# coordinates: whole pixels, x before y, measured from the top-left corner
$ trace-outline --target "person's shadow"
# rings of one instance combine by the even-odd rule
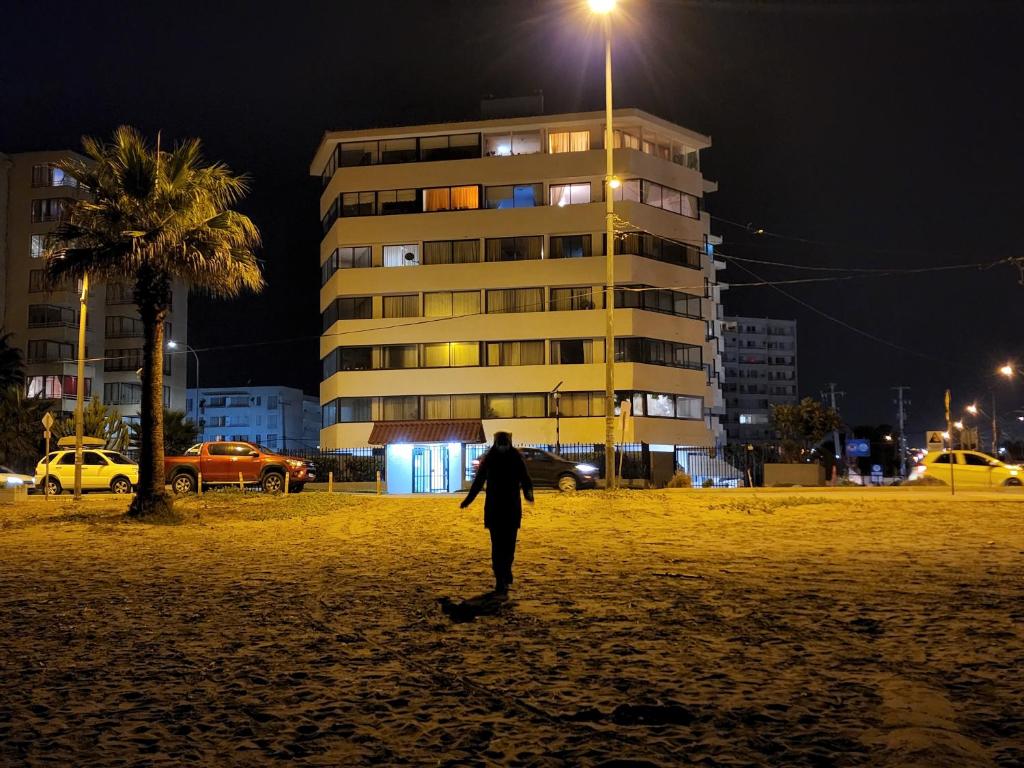
[[[501,594],[491,591],[460,601],[454,601],[448,597],[443,597],[436,599],[443,613],[454,623],[463,623],[473,621],[479,616],[486,616],[499,615],[511,610],[512,604],[507,594]]]

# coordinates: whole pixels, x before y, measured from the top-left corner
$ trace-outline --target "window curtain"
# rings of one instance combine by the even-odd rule
[[[451,345],[451,365],[456,367],[463,366],[478,366],[480,363],[480,347],[478,342],[453,342]]]
[[[424,207],[424,211],[434,211],[449,210],[451,206],[450,202],[451,196],[448,188],[435,188],[433,189],[425,189],[423,195]]]
[[[486,395],[486,405],[485,418],[513,418],[515,412],[513,395]]]
[[[452,418],[480,418],[481,412],[480,395],[451,395],[451,410]]]
[[[448,367],[450,364],[450,351],[448,343],[433,343],[424,345],[424,356],[423,365],[428,368],[439,367]]]
[[[550,199],[549,204],[553,206],[563,207],[571,203],[571,185],[567,184],[560,184],[556,185],[551,185],[549,192]]]
[[[439,396],[424,396],[424,418],[428,420],[435,419],[447,419],[451,418],[451,398],[447,395]]]
[[[570,151],[570,134],[567,132],[558,132],[556,133],[549,133],[548,137],[549,141],[549,153],[562,153]]]
[[[419,316],[418,307],[418,298],[416,294],[392,296],[383,296],[383,314],[385,318],[406,318]]]
[[[474,263],[479,262],[479,240],[463,240],[454,242],[452,248],[452,263]]]
[[[574,131],[570,133],[570,138],[569,142],[570,146],[570,151],[586,151],[590,149],[590,135],[589,131]]]
[[[456,210],[475,209],[479,209],[479,188],[476,186],[451,187],[451,209]]]
[[[424,293],[424,313],[425,317],[444,317],[452,315],[452,292]]]
[[[517,417],[544,417],[546,414],[546,395],[542,394],[523,394],[515,396],[515,408]]]
[[[543,365],[545,356],[544,341],[530,341],[520,342],[520,364],[525,365]]]
[[[423,265],[442,264],[448,264],[452,263],[452,243],[449,241],[438,241],[434,242],[425,242],[423,248]]]
[[[477,291],[461,291],[451,293],[450,314],[454,316],[460,316],[478,314],[480,313],[480,293]]]

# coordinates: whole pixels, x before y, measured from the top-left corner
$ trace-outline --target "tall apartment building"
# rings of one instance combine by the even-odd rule
[[[54,399],[56,412],[73,413],[77,390],[78,322],[80,307],[80,284],[49,285],[44,279],[42,259],[46,234],[58,226],[66,204],[89,194],[76,181],[53,166],[56,161],[76,154],[65,150],[0,155],[0,325],[24,354],[27,396]],[[141,400],[141,386],[136,371],[142,367],[142,325],[128,285],[91,281],[86,326],[85,398],[101,397],[103,402],[117,408],[128,420],[137,419]],[[165,405],[181,411],[185,404],[185,357],[167,354],[165,365]],[[187,290],[175,285],[172,312],[167,324],[167,339],[185,340],[187,313]]]
[[[310,168],[323,182],[321,264],[323,449],[386,446],[390,491],[431,491],[460,488],[473,450],[498,430],[508,430],[518,444],[604,443],[604,283],[605,279],[604,112],[594,112],[326,133]],[[615,385],[617,401],[629,400],[631,414],[616,439],[670,452],[683,445],[715,445],[722,433],[712,410],[721,406],[715,334],[718,294],[703,195],[715,189],[700,173],[699,154],[711,139],[636,109],[619,109],[614,116],[616,195]]]
[[[797,355],[797,323],[793,320],[741,317],[725,317],[723,324],[723,360],[725,375],[723,387],[726,401],[726,429],[729,442],[757,443],[768,442],[776,438],[770,423],[771,405],[793,404],[798,401]]]
[[[321,417],[319,398],[307,395],[298,389],[281,386],[205,387],[200,389],[188,388],[186,402],[186,415],[201,426],[200,441],[233,440],[255,442],[273,450],[293,450],[316,449],[319,444]]]

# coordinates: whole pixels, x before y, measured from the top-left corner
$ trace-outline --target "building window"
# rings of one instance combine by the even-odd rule
[[[416,266],[420,265],[419,254],[419,248],[418,244],[407,244],[403,245],[389,245],[383,247],[383,267],[389,267]]]
[[[599,392],[566,392],[560,394],[558,401],[559,415],[563,417],[574,417],[603,416],[605,412],[604,403],[604,394]],[[554,407],[552,403],[552,416],[554,413]]]
[[[109,316],[105,318],[105,334],[107,338],[139,338],[143,337],[144,331],[142,321],[134,318],[122,316]]]
[[[615,290],[615,306],[619,308],[640,309],[696,319],[701,319],[701,297],[683,292],[666,289],[655,289],[644,286],[625,286]]]
[[[383,318],[411,318],[420,316],[419,307],[419,298],[418,294],[405,294],[407,295],[386,296],[382,297]]]
[[[30,376],[26,378],[26,396],[30,398],[57,399],[64,397],[77,397],[77,376],[46,375],[46,376]],[[91,399],[91,378],[85,378],[85,399]]]
[[[631,133],[622,130],[614,129],[613,134],[614,138],[613,142],[614,148],[626,148],[640,150],[641,146],[639,137]]]
[[[32,175],[32,187],[78,187],[78,182],[74,177],[66,173],[61,169],[49,164],[37,164],[33,166]]]
[[[75,359],[74,345],[70,343],[59,342],[46,340],[29,340],[27,344],[27,359],[28,363],[39,362],[69,362]]]
[[[30,238],[30,256],[34,259],[43,257],[45,252],[46,240],[46,234],[33,234]]]
[[[30,305],[28,309],[28,328],[69,327],[76,327],[76,313],[69,307],[44,304],[42,305]]]
[[[423,344],[423,367],[457,367],[480,366],[480,346],[478,342],[442,342]]]
[[[620,362],[642,363],[697,370],[703,369],[701,346],[640,337],[620,337],[615,339],[615,361]]]
[[[416,189],[398,189],[377,192],[377,215],[391,215],[417,213],[423,211],[420,200],[420,192]]]
[[[587,129],[580,131],[574,131],[552,132],[548,133],[548,150],[550,154],[581,151],[586,151],[590,149],[590,133]]]
[[[592,237],[588,234],[554,236],[550,237],[550,258],[579,258],[592,256]]]
[[[418,396],[395,396],[395,397],[382,397],[382,419],[386,421],[396,421],[415,420],[419,419],[419,400]]]
[[[57,221],[61,219],[68,204],[73,201],[65,198],[48,198],[46,199],[35,199],[31,201],[31,221],[35,223],[50,222]]]
[[[486,361],[488,366],[544,365],[544,340],[486,342]]]
[[[141,384],[136,383],[118,382],[104,384],[104,389],[103,402],[110,404],[141,404]]]
[[[549,305],[551,311],[591,310],[597,308],[602,304],[600,295],[591,285],[586,287],[550,288],[550,300]]]
[[[703,398],[691,396],[676,396],[676,418],[685,419],[703,419]],[[768,423],[766,418],[764,423]]]
[[[693,195],[643,179],[629,179],[622,182],[620,187],[613,193],[616,201],[629,201],[638,202],[693,219],[699,219],[699,198]]]
[[[485,240],[485,261],[490,262],[529,260],[538,260],[543,258],[543,236],[529,236],[493,238]]]
[[[552,184],[549,188],[549,204],[553,206],[563,207],[567,205],[578,204],[584,204],[592,202],[591,197],[591,185],[588,181],[583,183],[559,184]]]
[[[542,205],[543,185],[539,183],[528,184],[491,186],[485,189],[485,204],[487,208],[492,209],[530,208]]]
[[[423,254],[422,263],[426,265],[475,263],[480,261],[480,241],[475,239],[467,240],[443,241],[431,241],[423,243]]]
[[[455,292],[432,292],[424,294],[424,317],[440,317],[474,315],[480,313],[480,291],[457,291]]]
[[[380,347],[378,368],[387,369],[411,369],[419,366],[417,345],[413,344],[406,345],[392,345]]]
[[[551,363],[564,365],[571,364],[587,364],[594,363],[594,339],[562,339],[551,341]]]
[[[405,138],[401,139],[382,140],[379,142],[380,154],[380,163],[385,164],[414,162],[418,159],[417,142],[417,138]]]
[[[143,367],[143,350],[140,348],[130,348],[126,349],[107,349],[104,361],[104,371],[136,371]]]
[[[424,161],[436,161],[477,158],[481,157],[480,142],[480,134],[466,134],[424,137],[419,139],[419,160]]]
[[[514,288],[512,289],[499,289],[486,291],[486,313],[505,313],[538,312],[544,310],[544,288]]]
[[[332,275],[339,269],[372,267],[372,248],[368,246],[356,246],[354,247],[340,247],[335,249],[322,266],[322,285],[326,284]]]
[[[767,414],[745,414],[741,413],[739,416],[739,423],[752,425],[765,424],[769,424],[769,419]]]
[[[449,187],[423,189],[423,212],[450,211],[476,209],[480,208],[480,187],[475,185]]]
[[[616,254],[633,254],[680,266],[697,269],[701,268],[701,250],[695,246],[671,241],[643,232],[628,232],[616,237]]]
[[[335,299],[323,313],[323,329],[325,333],[337,320],[372,319],[372,297],[364,296],[362,297],[352,297]]]
[[[484,137],[484,156],[508,156],[540,153],[543,149],[540,131],[526,131],[518,132],[491,134]]]

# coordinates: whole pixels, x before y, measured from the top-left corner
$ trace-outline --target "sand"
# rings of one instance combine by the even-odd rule
[[[949,495],[926,489],[824,490],[800,492],[696,491],[542,494],[526,512],[509,600],[481,596],[492,585],[481,504],[461,512],[454,497],[396,498],[305,493],[285,499],[238,493],[210,494],[183,504],[190,521],[175,528],[123,522],[126,501],[110,498],[0,506],[0,765],[136,766],[389,765],[668,766],[1020,766],[1024,759],[1024,494]]]

